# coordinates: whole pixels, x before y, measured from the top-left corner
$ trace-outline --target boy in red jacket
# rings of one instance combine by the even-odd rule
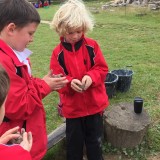
[[[42,79],[32,77],[30,64],[28,57],[32,52],[26,48],[31,41],[32,43],[34,34],[40,22],[40,17],[37,11],[32,4],[31,4],[26,0],[1,0],[0,3],[0,62],[8,73],[11,83],[5,106],[6,111],[4,119],[2,124],[0,127],[0,136],[9,129],[18,126],[21,128],[25,128],[27,132],[31,130],[33,137],[33,146],[31,150],[31,155],[34,160],[38,160],[42,159],[46,152],[47,148],[47,143],[46,122],[44,106],[43,107],[42,99],[49,94],[53,90],[61,89],[68,82],[65,77],[57,78],[53,78],[51,71]]]
[[[19,127],[14,127],[14,128],[7,131],[0,137],[0,160],[31,160],[31,156],[29,152],[31,150],[32,144],[32,136],[31,132],[27,133],[28,132],[24,132],[22,136],[22,140],[19,145],[6,145],[7,142],[13,139],[16,139],[20,137],[20,134],[18,134]],[[9,77],[7,73],[1,65],[0,66],[0,124],[1,124],[4,117],[5,111],[5,100],[8,92],[10,80],[9,81]]]
[[[54,74],[62,74],[67,77],[69,81],[68,85],[59,91],[62,108],[62,113],[66,120],[66,130],[67,152],[67,160],[82,160],[83,154],[83,149],[84,143],[86,147],[87,155],[88,160],[102,160],[101,139],[103,128],[103,122],[102,115],[104,110],[109,104],[104,84],[104,81],[108,72],[108,67],[106,63],[100,48],[96,41],[92,39],[85,36],[85,33],[93,28],[93,21],[88,11],[82,1],[74,0],[69,0],[59,8],[55,15],[51,24],[51,27],[54,28],[60,37],[60,43],[53,51],[50,63],[50,68],[54,70]]]

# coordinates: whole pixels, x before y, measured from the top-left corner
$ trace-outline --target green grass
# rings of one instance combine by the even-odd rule
[[[144,100],[144,107],[148,112],[151,118],[153,125],[152,124],[143,145],[139,146],[139,152],[137,152],[137,148],[133,153],[127,150],[121,152],[133,157],[135,156],[131,155],[135,153],[137,159],[145,159],[146,153],[149,154],[160,151],[160,87],[160,62],[159,58],[160,44],[159,46],[160,38],[160,12],[150,12],[146,9],[142,8],[135,8],[127,7],[125,11],[125,7],[115,8],[110,8],[110,10],[102,11],[101,8],[102,3],[94,1],[95,2],[86,2],[87,6],[91,7],[95,7],[99,10],[99,14],[94,14],[96,24],[93,32],[89,32],[88,36],[96,40],[100,45],[106,60],[109,66],[109,70],[124,68],[128,65],[132,65],[132,69],[134,73],[133,76],[131,88],[127,93],[117,93],[115,97],[109,100],[111,104],[122,102],[128,102],[133,103],[134,96],[141,96]],[[55,32],[50,29],[49,25],[45,24],[40,24],[35,35],[34,42],[29,47],[34,53],[31,57],[32,68],[34,76],[43,77],[47,73],[49,69],[50,57],[53,49],[59,42],[59,38]],[[43,100],[45,106],[47,118],[47,127],[48,133],[57,127],[63,121],[57,114],[56,106],[58,102],[58,97],[55,91]],[[42,8],[38,9],[42,20],[47,20],[51,21],[56,10],[59,6],[59,4],[54,4],[47,8]],[[111,147],[105,146],[104,150],[108,149],[110,153],[115,150]],[[49,160],[49,157],[44,159]]]

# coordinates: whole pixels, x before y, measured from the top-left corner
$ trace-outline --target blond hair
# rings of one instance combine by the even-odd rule
[[[52,21],[50,26],[61,36],[63,36],[68,33],[71,29],[73,31],[79,28],[82,28],[82,31],[85,33],[90,30],[92,30],[94,25],[94,21],[92,16],[85,6],[83,2],[84,1],[76,0],[69,0],[62,5],[61,5],[57,12],[55,14]]]

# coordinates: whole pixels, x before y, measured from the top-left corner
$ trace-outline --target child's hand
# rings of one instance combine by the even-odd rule
[[[23,140],[22,141],[20,144],[21,147],[28,151],[30,151],[31,150],[33,141],[32,134],[33,133],[29,132],[28,133],[24,131],[22,135]]]
[[[86,75],[82,78],[82,86],[84,86],[83,90],[87,90],[90,86],[92,84],[92,80],[90,76]]]
[[[13,139],[10,141],[12,145],[13,144],[20,144],[23,140],[23,134],[25,131],[25,129],[23,128],[21,128],[21,132],[18,131],[16,134],[19,134],[19,137],[15,139]]]
[[[77,92],[82,92],[83,90],[83,86],[80,80],[76,79],[73,79],[71,82],[71,88]]]
[[[10,141],[14,139],[16,139],[20,137],[20,134],[18,133],[19,127],[17,127],[19,126],[15,127],[5,132],[0,138],[0,143],[5,144]]]
[[[68,82],[69,81],[65,78],[67,77],[59,77],[53,76],[52,71],[48,71],[50,72],[45,76],[44,75],[43,79],[50,87],[52,91],[54,90],[58,90],[64,87]],[[59,76],[61,76],[60,74]]]
[[[63,74],[56,74],[58,75],[53,74],[52,77],[54,78],[58,78],[63,77]]]

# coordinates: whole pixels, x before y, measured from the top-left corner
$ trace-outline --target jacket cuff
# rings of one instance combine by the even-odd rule
[[[42,81],[42,85],[44,89],[44,90],[46,93],[47,96],[51,91],[51,89],[49,85],[43,80]]]

